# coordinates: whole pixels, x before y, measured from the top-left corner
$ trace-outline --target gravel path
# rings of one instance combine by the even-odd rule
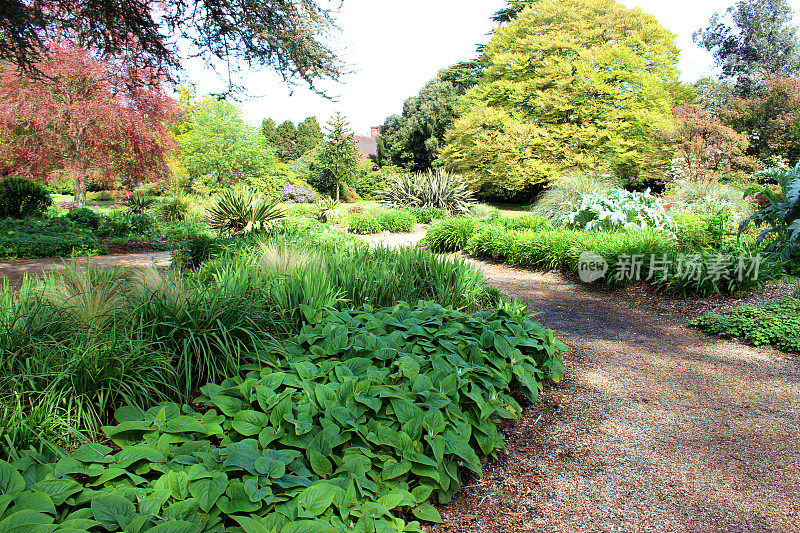
[[[665,326],[610,294],[587,293],[584,287],[557,274],[532,272],[479,261],[473,261],[502,293],[519,298],[540,312],[539,319],[571,346],[565,382],[548,390],[542,404],[528,407],[518,425],[506,428],[508,454],[486,464],[484,479],[472,481],[441,511],[446,524],[428,530],[439,532],[595,531],[600,532],[800,532],[800,360],[770,349],[756,349],[708,337],[683,327]]]
[[[518,298],[539,312],[538,319],[571,346],[565,381],[547,390],[540,405],[527,406],[519,423],[505,427],[507,454],[484,465],[484,479],[468,481],[451,503],[439,507],[445,523],[427,530],[438,532],[800,532],[800,359],[771,349],[758,349],[713,338],[679,325],[693,309],[681,309],[679,301],[659,306],[625,291],[589,291],[586,287],[557,273],[536,272],[470,259],[504,295]],[[383,237],[373,239],[373,244],[387,244]]]
[[[108,269],[115,267],[140,268],[153,263],[159,268],[168,267],[171,263],[171,252],[148,252],[150,253],[119,254],[100,256],[74,258],[75,262],[80,265],[85,265],[88,260],[93,267]],[[40,259],[5,261],[0,261],[0,280],[5,279],[13,286],[18,286],[25,275],[39,275],[56,270],[62,269],[74,260],[66,258],[64,259]]]

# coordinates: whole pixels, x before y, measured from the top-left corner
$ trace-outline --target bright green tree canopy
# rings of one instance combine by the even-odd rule
[[[189,104],[187,108],[187,121],[181,128],[178,138],[180,145],[178,160],[195,187],[213,192],[223,187],[242,183],[271,194],[276,188],[280,188],[288,178],[288,169],[278,161],[263,135],[259,131],[245,123],[238,108],[226,100],[208,98],[195,103]]]
[[[480,82],[463,97],[463,113],[451,131],[442,158],[450,168],[468,178],[474,188],[519,191],[568,171],[614,171],[625,177],[636,176],[652,153],[654,132],[661,123],[669,121],[677,73],[678,54],[673,35],[660,26],[655,18],[637,9],[628,9],[610,0],[547,0],[535,3],[518,14],[517,19],[497,30],[485,51],[486,68]]]

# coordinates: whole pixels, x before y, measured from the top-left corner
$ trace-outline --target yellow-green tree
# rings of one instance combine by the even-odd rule
[[[637,9],[628,9],[610,0],[546,0],[534,3],[519,14],[516,20],[497,30],[485,50],[487,66],[479,83],[467,92],[461,103],[461,116],[450,131],[442,158],[451,169],[464,175],[474,188],[518,191],[570,170],[592,172],[612,171],[630,179],[640,173],[645,162],[654,152],[654,135],[660,125],[670,120],[677,69],[678,54],[673,35],[659,25],[655,18]]]

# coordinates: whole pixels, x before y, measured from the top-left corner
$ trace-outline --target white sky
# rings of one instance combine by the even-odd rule
[[[413,95],[443,67],[475,57],[475,45],[488,41],[488,34],[495,26],[488,18],[507,2],[503,0],[344,0],[344,5],[336,19],[341,29],[337,45],[353,73],[342,78],[342,83],[330,85],[330,94],[338,96],[335,102],[328,101],[300,86],[289,88],[272,72],[249,73],[243,76],[243,84],[253,96],[242,103],[246,120],[256,126],[267,115],[279,123],[287,119],[297,122],[314,114],[323,125],[334,112],[340,111],[350,119],[357,134],[367,135],[371,125],[380,125],[388,115],[401,112],[404,100]],[[713,12],[725,9],[736,0],[617,0],[628,7],[638,7],[656,17],[663,26],[676,35],[676,42],[681,52],[681,79],[691,82],[713,70],[711,55],[693,45],[691,34],[706,23]],[[187,63],[187,76],[198,84],[198,93],[218,91],[222,86],[215,75],[197,67],[197,63]],[[800,13],[800,0],[789,0],[796,13]]]

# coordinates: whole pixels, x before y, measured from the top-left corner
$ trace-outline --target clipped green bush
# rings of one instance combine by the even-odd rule
[[[443,209],[435,207],[406,207],[408,208],[403,208],[413,215],[418,223],[423,224],[429,224],[436,220],[447,219],[449,215],[447,211]]]
[[[464,250],[473,234],[478,223],[474,219],[457,217],[438,221],[430,226],[425,236],[420,243],[434,252],[451,252]]]
[[[739,338],[755,346],[770,345],[788,352],[800,353],[800,301],[796,298],[786,298],[779,301],[766,303],[758,306],[743,306],[735,308],[724,315],[713,313],[708,313],[690,321],[690,324],[706,332],[725,338]]]
[[[348,229],[353,233],[365,235],[377,233],[382,231],[382,226],[376,215],[373,213],[355,213],[350,216],[348,222]]]
[[[8,177],[0,181],[0,218],[10,217],[19,219],[36,216],[41,216],[52,201],[46,189],[33,181],[17,177]]]

